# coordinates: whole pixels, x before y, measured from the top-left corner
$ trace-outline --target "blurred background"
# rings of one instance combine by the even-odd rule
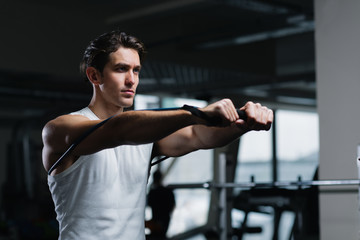
[[[90,41],[102,33],[118,28],[141,39],[147,47],[148,54],[143,64],[135,109],[181,106],[188,103],[200,107],[224,97],[231,98],[239,108],[247,101],[259,102],[273,109],[275,114],[275,122],[271,131],[247,134],[226,148],[196,152],[180,158],[168,160],[155,167],[164,173],[164,184],[219,181],[219,159],[225,155],[229,165],[226,180],[230,182],[260,182],[316,180],[318,171],[323,178],[357,178],[355,160],[359,134],[354,116],[349,117],[347,109],[356,110],[359,86],[357,41],[360,37],[356,26],[348,27],[360,20],[355,13],[360,7],[356,0],[350,0],[341,4],[330,0],[89,0],[68,1],[14,0],[0,2],[0,97],[1,101],[0,114],[0,239],[57,239],[57,223],[41,160],[41,130],[45,123],[56,116],[77,110],[89,104],[92,88],[81,79],[78,68],[83,52]],[[319,209],[319,193],[317,188],[307,192],[286,193],[273,189],[268,193],[257,193],[235,189],[228,191],[228,230],[233,233],[228,239],[321,239],[336,239],[346,233],[348,237],[357,235],[357,191],[352,188],[342,198],[351,199],[347,209],[342,218],[318,214],[332,211],[340,193],[328,194],[323,198],[331,199]],[[215,191],[206,189],[175,189],[176,205],[168,232],[169,237],[175,239],[219,239],[217,200]],[[341,121],[342,130],[336,135],[337,124]],[[338,110],[337,118],[332,118],[334,107]],[[332,226],[338,226],[340,230],[334,235]],[[321,155],[326,167],[319,167]],[[330,132],[337,136],[336,140],[326,134]],[[337,101],[334,105],[334,96],[342,96]],[[145,217],[152,218],[148,210]],[[346,158],[346,163],[337,161]],[[339,73],[347,73],[346,78]]]

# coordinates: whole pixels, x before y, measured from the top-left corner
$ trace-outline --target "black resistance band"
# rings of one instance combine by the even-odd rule
[[[221,123],[221,118],[217,117],[210,117],[196,107],[188,105],[184,105],[183,107],[179,108],[168,108],[148,109],[143,111],[158,111],[181,110],[185,110],[191,112],[193,115],[203,119],[207,121],[208,122],[208,126],[216,126]],[[103,125],[109,120],[114,116],[112,116],[107,119],[99,123],[91,128],[87,131],[81,136],[77,139],[74,142],[66,151],[52,166],[48,171],[48,175],[50,175],[54,169],[58,166],[63,159],[70,154],[72,150],[88,136],[97,129]],[[240,118],[246,120],[246,115],[245,111],[240,110],[236,110]],[[151,166],[155,165],[169,158],[168,156],[165,156],[156,161],[152,163],[151,162]]]
[[[59,165],[62,160],[63,159],[80,143],[88,136],[97,129],[103,125],[109,120],[114,116],[112,116],[107,119],[97,124],[84,133],[84,134],[74,141],[74,142],[66,151],[52,166],[49,170],[48,173],[49,176],[53,170]]]

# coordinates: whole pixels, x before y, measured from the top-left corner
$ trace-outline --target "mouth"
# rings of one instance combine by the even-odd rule
[[[126,90],[122,90],[122,92],[129,93],[134,93],[134,90],[130,89],[124,89]]]
[[[122,90],[121,92],[126,94],[133,95],[135,94],[135,91],[131,89],[124,89],[126,90]]]

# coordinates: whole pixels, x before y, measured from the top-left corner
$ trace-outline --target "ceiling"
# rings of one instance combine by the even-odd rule
[[[140,38],[147,46],[148,54],[143,65],[138,93],[190,97],[208,100],[216,98],[229,97],[243,101],[249,100],[300,106],[316,107],[313,0],[307,0],[122,0],[81,0],[75,1],[16,0],[1,3],[0,18],[1,33],[0,84],[0,99],[5,103],[0,110],[0,121],[10,124],[25,119],[47,119],[53,114],[71,111],[83,106],[89,102],[91,94],[91,88],[81,81],[78,71],[79,61],[88,42],[101,33],[114,29],[120,29]]]

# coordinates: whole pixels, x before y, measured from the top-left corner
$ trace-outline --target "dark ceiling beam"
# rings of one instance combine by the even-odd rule
[[[285,7],[275,4],[274,5],[272,1],[263,2],[255,0],[250,1],[248,0],[224,0],[220,1],[217,2],[219,2],[227,4],[231,6],[237,7],[245,10],[252,11],[259,13],[276,14],[285,14],[289,13],[289,9]]]
[[[126,21],[153,15],[164,12],[170,11],[172,10],[181,8],[200,3],[207,1],[205,0],[185,0],[177,1],[179,0],[174,0],[172,1],[165,1],[158,4],[153,4],[155,5],[148,6],[141,8],[141,6],[136,8],[132,11],[123,12],[117,15],[111,16],[106,19],[106,23],[109,24],[117,24]]]
[[[254,34],[244,35],[228,39],[223,39],[218,41],[206,42],[198,45],[197,47],[200,49],[215,48],[227,46],[246,44],[260,41],[264,41],[279,38],[285,37],[293,35],[306,33],[313,32],[315,28],[314,21],[310,20],[311,21],[303,21],[299,22],[295,25],[281,28],[270,31],[259,32]]]
[[[308,16],[313,16],[314,12],[314,0],[270,0],[272,1],[266,0],[257,0],[258,2],[267,3],[271,2],[272,5],[285,8],[290,11],[293,12],[300,12],[304,13]]]

